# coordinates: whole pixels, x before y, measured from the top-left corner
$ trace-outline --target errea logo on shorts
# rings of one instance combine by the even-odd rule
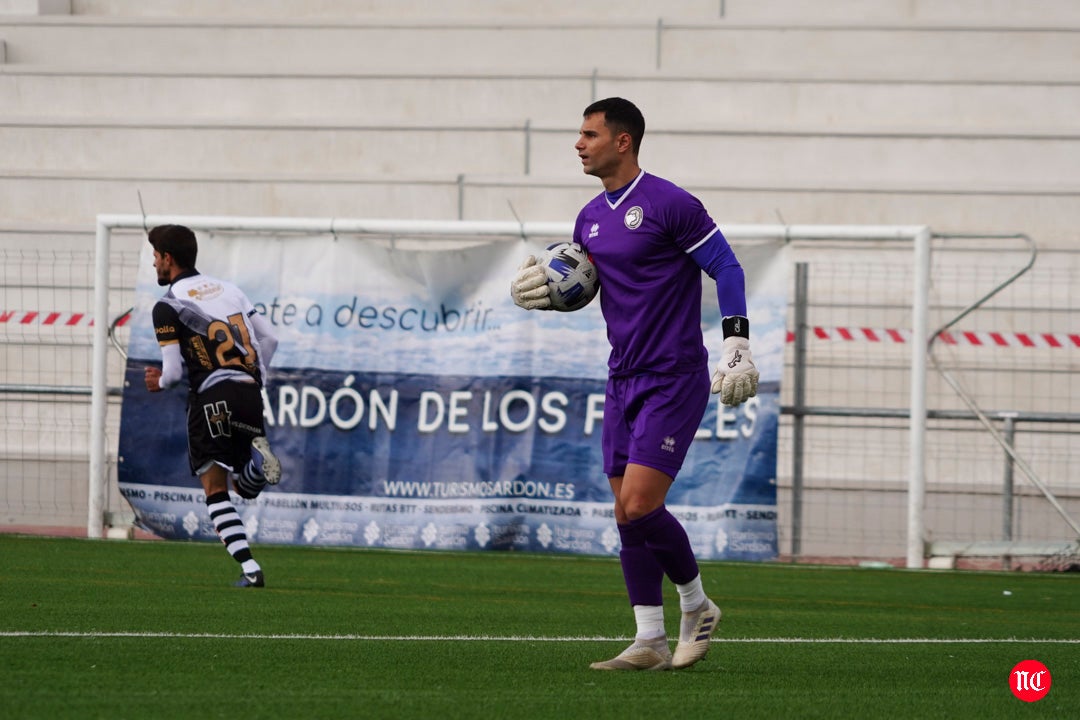
[[[676,442],[674,437],[670,436],[666,436],[662,441],[661,450],[671,453],[675,453],[675,446]]]
[[[1049,692],[1051,685],[1051,674],[1044,664],[1036,660],[1024,660],[1016,665],[1012,670],[1009,677],[1009,686],[1015,697],[1026,702],[1035,702],[1042,699]]]

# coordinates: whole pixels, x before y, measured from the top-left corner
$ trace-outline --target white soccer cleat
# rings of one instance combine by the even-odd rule
[[[672,668],[679,669],[689,667],[704,658],[709,649],[711,637],[718,627],[721,619],[721,612],[718,606],[710,600],[706,599],[705,604],[697,610],[689,613],[683,613],[680,623],[680,638],[672,659]]]
[[[260,470],[270,485],[277,485],[281,478],[281,464],[271,450],[266,436],[258,436],[252,440],[252,456],[256,468]]]
[[[668,645],[666,636],[651,640],[637,640],[617,656],[609,660],[592,663],[589,668],[599,670],[655,670],[660,671],[672,669],[672,655]]]

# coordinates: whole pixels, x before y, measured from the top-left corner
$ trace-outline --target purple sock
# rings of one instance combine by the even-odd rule
[[[644,534],[630,525],[618,525],[622,546],[620,552],[620,558],[625,581],[631,605],[663,606],[662,592],[663,570],[653,554],[646,545]]]
[[[676,584],[685,584],[696,578],[699,572],[695,556],[684,528],[664,505],[648,514],[629,523],[629,527],[639,532],[644,539],[646,548],[652,553],[665,574]]]

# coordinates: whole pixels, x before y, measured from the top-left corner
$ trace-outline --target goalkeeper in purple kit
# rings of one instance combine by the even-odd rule
[[[607,98],[586,107],[576,148],[585,173],[599,177],[605,190],[579,211],[572,239],[584,246],[596,266],[601,285],[600,301],[611,347],[602,432],[603,465],[613,491],[615,516],[621,540],[620,563],[637,626],[634,643],[616,657],[590,666],[602,670],[663,670],[689,667],[705,657],[721,616],[720,608],[706,596],[692,548],[683,526],[665,507],[666,497],[704,415],[710,392],[719,393],[723,404],[735,406],[756,395],[758,378],[749,349],[744,273],[725,238],[698,199],[672,183],[642,171],[637,158],[646,123],[638,107],[623,98]],[[721,361],[710,379],[701,326],[702,269],[716,281],[724,338]],[[550,308],[544,269],[530,255],[521,266],[510,290],[516,304],[526,309]],[[663,618],[663,575],[677,586],[682,614],[675,654],[670,651]]]

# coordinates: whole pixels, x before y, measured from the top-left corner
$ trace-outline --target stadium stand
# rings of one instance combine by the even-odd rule
[[[434,20],[409,2],[75,2],[70,14],[0,15],[7,60],[0,68],[0,191],[11,200],[0,213],[0,224],[87,226],[95,213],[132,211],[137,188],[155,206],[186,214],[329,215],[510,219],[509,202],[524,219],[562,219],[574,213],[584,187],[572,151],[579,110],[595,97],[624,93],[640,103],[651,123],[645,166],[682,181],[731,222],[822,222],[927,223],[945,232],[980,226],[1021,227],[1051,244],[1071,231],[1066,219],[1077,217],[1080,145],[1073,120],[1080,96],[1076,49],[1080,18],[1069,2],[998,2],[926,3],[851,2],[718,2],[630,3],[618,17],[589,11],[579,3],[460,2]]]
[[[1076,216],[1080,143],[1073,120],[1080,96],[1076,51],[1080,17],[1071,2],[985,2],[946,3],[852,2],[718,2],[631,3],[616,17],[576,3],[459,2],[434,20],[411,3],[338,0],[316,3],[74,1],[69,14],[0,15],[7,60],[0,68],[0,191],[12,200],[0,214],[0,225],[87,225],[95,213],[132,211],[137,187],[154,206],[186,214],[329,215],[510,219],[509,200],[523,219],[562,219],[574,212],[585,183],[571,151],[579,110],[595,97],[624,93],[640,103],[651,123],[645,167],[681,180],[731,222],[774,222],[778,210],[788,222],[925,222],[945,232],[979,225],[1021,227],[1049,243],[1069,232],[1065,219]]]

